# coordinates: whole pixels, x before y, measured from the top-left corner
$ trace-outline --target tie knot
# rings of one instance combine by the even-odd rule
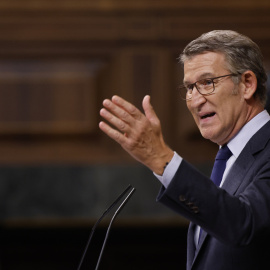
[[[230,150],[227,146],[228,145],[225,145],[221,147],[218,152],[216,158],[216,160],[228,160],[231,156],[232,154]]]

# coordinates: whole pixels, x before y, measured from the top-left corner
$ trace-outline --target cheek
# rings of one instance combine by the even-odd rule
[[[194,121],[195,121],[196,125],[199,126],[199,120],[197,114],[191,110],[189,110],[192,116]]]
[[[191,107],[191,102],[189,101],[187,101],[186,104],[188,110],[194,118],[195,114],[195,110],[196,110],[192,105]]]

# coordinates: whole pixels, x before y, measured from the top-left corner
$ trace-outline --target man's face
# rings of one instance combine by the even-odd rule
[[[192,99],[187,101],[187,106],[193,116],[196,123],[203,137],[221,145],[229,141],[241,128],[246,122],[247,109],[245,100],[242,93],[241,82],[240,85],[235,85],[230,77],[226,77],[215,80],[215,90],[211,95],[204,96],[199,93],[195,86],[193,89]],[[211,78],[229,74],[231,73],[226,67],[226,63],[224,55],[221,53],[207,52],[206,53],[195,56],[190,59],[185,61],[184,66],[184,84],[190,84],[202,79],[207,78]]]

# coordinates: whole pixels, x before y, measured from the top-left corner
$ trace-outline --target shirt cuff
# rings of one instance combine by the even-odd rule
[[[166,167],[164,171],[162,176],[157,174],[153,172],[153,173],[155,176],[161,183],[165,188],[167,188],[172,180],[181,163],[183,159],[175,152],[174,151],[174,155],[172,159]]]

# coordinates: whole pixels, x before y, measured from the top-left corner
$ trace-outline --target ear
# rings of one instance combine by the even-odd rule
[[[244,86],[244,98],[247,100],[251,99],[256,91],[257,87],[257,79],[255,73],[250,70],[246,71],[242,74],[241,80]]]

